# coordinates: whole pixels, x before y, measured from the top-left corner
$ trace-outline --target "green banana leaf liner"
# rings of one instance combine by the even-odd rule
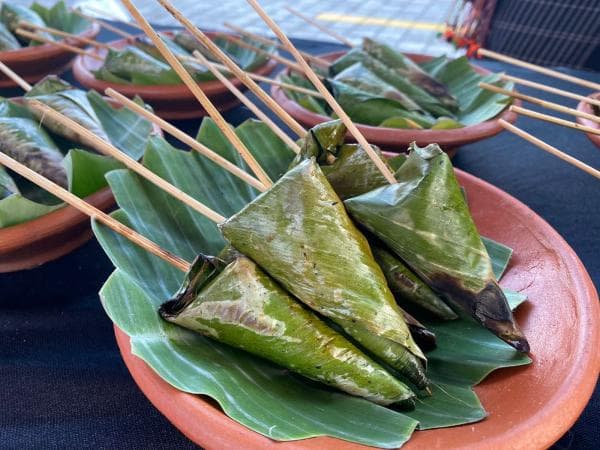
[[[0,22],[0,51],[5,51],[14,50],[18,49],[22,47],[20,43],[16,38],[9,30],[6,25]]]
[[[363,51],[393,69],[416,85],[420,87],[428,93],[436,98],[449,110],[453,112],[457,112],[459,108],[456,98],[449,92],[446,86],[427,73],[417,64],[400,52],[397,51],[387,45],[365,37],[362,44]]]
[[[380,188],[345,201],[346,208],[357,222],[378,237],[424,281],[453,305],[460,309],[514,347],[523,352],[529,351],[529,344],[515,321],[505,296],[495,278],[489,256],[473,221],[464,197],[456,179],[449,157],[435,143],[423,148],[412,146],[410,156],[397,172],[398,183]]]
[[[351,50],[347,53],[339,58],[330,65],[329,70],[330,78],[333,78],[342,71],[355,64],[360,63],[364,68],[414,101],[423,110],[437,117],[442,116],[454,117],[453,112],[444,105],[441,101],[430,94],[422,88],[400,74],[393,68],[387,66],[382,62],[366,53],[358,47]]]
[[[311,308],[337,323],[364,348],[399,371],[420,388],[427,386],[424,370],[425,357],[413,340],[381,270],[375,261],[365,237],[358,231],[347,214],[342,203],[314,159],[309,159],[292,168],[268,190],[220,225],[223,236],[239,251],[251,258],[287,290]]]
[[[36,84],[24,97],[25,105],[29,105],[29,100],[34,99],[39,101],[56,110],[81,125],[101,139],[111,142],[103,128],[89,100],[85,91],[78,89],[56,76],[49,75]],[[80,134],[65,127],[54,119],[31,109],[31,113],[39,119],[48,129],[70,141],[94,148],[96,143],[90,141]]]
[[[64,156],[50,137],[37,121],[31,119],[18,117],[0,117],[0,151],[38,173],[65,188],[68,187],[67,174],[62,162]]]
[[[216,340],[272,361],[294,372],[345,392],[384,405],[399,403],[405,406],[414,406],[412,391],[364,354],[345,338],[327,326],[323,321],[292,298],[254,263],[244,256],[239,256],[227,265],[220,259],[200,256],[194,263],[181,289],[174,298],[161,306],[159,313],[166,320]]]

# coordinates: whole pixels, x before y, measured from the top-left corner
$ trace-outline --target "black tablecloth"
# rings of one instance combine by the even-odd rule
[[[196,448],[166,420],[139,391],[122,362],[115,341],[111,322],[102,310],[97,292],[113,268],[96,241],[91,241],[69,255],[36,269],[0,276],[0,448],[77,448],[88,447],[117,449],[178,448]],[[505,132],[491,139],[461,148],[455,159],[456,166],[489,181],[522,201],[550,223],[569,243],[579,255],[597,287],[600,280],[600,181],[545,153],[511,134]],[[581,133],[527,119],[519,119],[519,125],[535,135],[595,167],[600,168],[600,151]],[[592,449],[599,440],[599,396],[597,391],[578,422],[557,444],[555,448]],[[502,71],[580,93],[587,93],[576,86],[498,63],[482,61],[481,65],[496,71]],[[315,53],[339,50],[339,46],[317,42],[298,41],[299,48]],[[237,108],[224,115],[229,122],[237,124],[251,116],[245,108]],[[192,134],[197,130],[200,121],[187,121],[176,124]],[[578,76],[600,82],[600,74],[569,71]],[[537,96],[558,101],[562,99],[535,92]],[[15,91],[3,91],[1,95],[15,95]],[[102,41],[113,37],[108,34],[102,34]]]

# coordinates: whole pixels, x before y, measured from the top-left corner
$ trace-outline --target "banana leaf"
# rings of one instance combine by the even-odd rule
[[[285,288],[311,308],[334,321],[369,350],[401,372],[422,389],[427,383],[421,363],[426,358],[412,339],[379,267],[374,260],[366,240],[354,226],[346,213],[340,200],[313,158],[302,162],[290,170],[268,190],[219,226],[224,236],[235,248],[255,261]],[[395,343],[396,354],[390,358],[389,350]],[[340,267],[346,268],[350,273],[340,272]]]
[[[141,358],[167,382],[185,392],[207,395],[217,401],[227,415],[250,429],[276,440],[287,441],[325,435],[380,448],[397,448],[409,438],[418,422],[407,415],[363,400],[329,391],[290,374],[268,362],[160,320],[156,309],[177,291],[183,280],[182,273],[95,222],[94,230],[101,244],[117,268],[102,288],[101,295],[103,306],[112,320],[131,337],[132,353]],[[428,367],[434,396],[417,400],[416,410],[408,414],[419,418],[422,429],[471,423],[483,419],[486,413],[470,386],[497,368],[528,364],[530,360],[481,327],[465,319],[437,324],[417,318],[439,337],[437,349],[429,355],[437,361]],[[214,225],[129,171],[117,170],[107,176],[121,209],[113,215],[179,256],[191,260],[199,253],[217,254],[226,244]],[[177,151],[161,140],[153,139],[143,160],[147,167],[225,216],[236,213],[257,194],[236,178],[194,153]],[[273,179],[283,172],[295,155],[261,123],[250,121],[235,129]],[[235,163],[241,164],[240,158],[210,120],[204,120],[198,139]],[[212,179],[214,183],[198,183],[198,179]],[[503,267],[507,261],[501,261],[494,266]],[[444,359],[452,362],[447,368]]]
[[[47,26],[44,21],[36,12],[29,8],[10,1],[4,1],[0,9],[0,21],[7,27],[10,32],[14,34],[19,27],[20,22],[25,21],[38,26]],[[54,36],[49,33],[40,31],[38,33],[47,39],[54,40]],[[30,40],[19,35],[18,38],[21,42],[30,43]]]
[[[427,311],[436,317],[445,320],[452,320],[458,318],[455,312],[444,303],[427,284],[426,284],[408,267],[398,258],[383,246],[375,244],[371,246],[376,260],[381,267],[385,275],[389,285],[397,300],[401,307],[406,308],[406,302],[411,303]]]
[[[327,116],[331,116],[331,110],[325,101],[322,99],[300,93],[294,90],[283,88],[283,89],[287,96],[308,110],[320,115]],[[282,82],[314,90],[314,88],[308,80],[297,74],[292,73],[288,75],[281,75],[280,77]]]
[[[90,28],[92,24],[89,20],[69,10],[64,0],[60,0],[50,7],[46,7],[36,2],[31,5],[31,10],[38,14],[48,27],[58,29],[73,34],[78,34]]]
[[[339,197],[343,199],[364,193],[386,184],[386,180],[367,154],[356,144],[344,144],[346,126],[339,120],[321,123],[310,129],[302,143],[301,150],[292,163],[293,167],[305,159],[315,158],[321,167],[323,172]],[[373,147],[377,153],[381,154],[378,148]]]
[[[34,99],[43,103],[73,120],[93,133],[98,137],[106,141],[110,140],[91,105],[86,92],[76,88],[54,75],[50,75],[38,82],[24,97],[25,105],[29,105],[29,100]],[[31,113],[49,129],[56,134],[72,142],[94,148],[95,143],[76,132],[64,126],[52,118],[31,108]]]
[[[216,258],[201,256],[197,258],[175,298],[163,304],[159,311],[165,320],[271,361],[294,372],[342,391],[384,405],[399,403],[412,405],[414,395],[410,389],[397,380],[343,337],[335,332],[313,313],[303,307],[265,274],[255,263],[243,256],[237,257],[228,264]]]
[[[39,127],[39,123],[35,120],[23,118],[0,118],[0,151],[4,153],[31,169],[63,187],[67,187],[67,174],[62,164],[63,154],[45,131]]]
[[[345,201],[346,206],[353,218],[380,239],[416,272],[418,276],[454,306],[460,309],[504,340],[519,350],[528,352],[528,342],[515,322],[505,296],[496,281],[490,259],[470,215],[465,199],[457,182],[448,156],[436,144],[423,148],[412,146],[410,156],[397,172],[398,183],[380,188]]]
[[[0,51],[4,51],[15,50],[21,48],[21,45],[17,39],[9,30],[4,23],[0,23]]]
[[[362,45],[363,51],[382,62],[388,67],[392,68],[398,72],[398,73],[436,98],[449,110],[453,112],[458,112],[458,105],[457,101],[446,86],[426,72],[417,64],[403,54],[382,43],[376,41],[369,38],[364,38]]]
[[[101,67],[93,72],[96,78],[111,82],[117,81],[127,84],[152,85],[172,85],[181,84],[181,80],[177,74],[173,70],[170,65],[152,56],[146,52],[133,46],[129,46],[121,50],[116,50],[110,49],[105,58]]]
[[[405,109],[409,111],[421,111],[420,107],[406,95],[379,78],[365,67],[361,62],[357,62],[336,75],[333,80],[344,83],[362,91],[367,92],[379,97],[388,98],[397,102]]]
[[[340,70],[346,69],[355,64],[361,64],[366,70],[371,72],[380,79],[392,86],[410,98],[423,110],[435,116],[453,116],[452,111],[447,108],[440,100],[431,95],[423,89],[401,75],[393,68],[389,67],[381,61],[358,49],[354,49],[331,64],[329,71],[330,77],[334,77],[338,74]]]
[[[14,181],[2,166],[0,166],[0,200],[4,199],[11,195],[20,192]]]
[[[66,173],[67,181],[66,185],[72,193],[82,198],[108,186],[103,174],[121,166],[111,158],[97,155],[85,150],[75,148],[77,144],[53,134],[38,123],[34,116],[23,106],[7,100],[0,102],[0,121],[12,124],[22,122],[29,123],[31,131],[35,130],[34,137],[50,135],[54,146],[59,148],[60,160],[60,168]],[[89,104],[113,144],[135,159],[139,159],[144,152],[152,127],[150,123],[127,109],[116,109],[107,103],[105,99],[96,92],[92,91],[87,93]],[[10,194],[0,198],[0,228],[17,225],[42,216],[63,206],[60,201],[26,180],[9,171],[8,175],[18,189]]]

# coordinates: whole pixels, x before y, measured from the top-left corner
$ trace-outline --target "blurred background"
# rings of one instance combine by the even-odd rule
[[[474,51],[478,45],[542,65],[558,65],[576,68],[600,69],[600,0],[348,0],[341,2],[337,0],[262,0],[262,5],[291,37],[318,40],[331,41],[331,37],[319,32],[284,8],[290,6],[357,44],[363,36],[369,36],[385,42],[404,52],[456,55],[469,50]],[[203,29],[224,29],[223,22],[227,21],[252,31],[269,35],[267,28],[244,0],[173,0],[174,4]],[[127,14],[117,0],[66,0],[70,5],[93,8],[88,13],[127,20]],[[137,0],[136,4],[149,20],[157,24],[174,24],[173,19],[153,0]],[[41,3],[53,3],[53,0],[37,0]]]

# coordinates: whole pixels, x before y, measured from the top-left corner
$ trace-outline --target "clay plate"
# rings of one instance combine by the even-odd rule
[[[415,140],[418,146],[424,146],[434,142],[439,144],[444,150],[452,156],[455,152],[457,147],[491,137],[503,131],[497,120],[501,118],[513,124],[518,116],[507,108],[495,118],[479,124],[451,130],[411,130],[380,127],[359,124],[358,127],[368,141],[387,151],[406,152],[408,145]],[[320,123],[331,120],[331,118],[309,111],[288,97],[279,85],[271,87],[271,94],[281,106],[305,127],[310,128]],[[430,60],[432,56],[416,54],[407,54],[413,61],[420,63]],[[321,58],[332,61],[346,53],[342,51],[320,55]],[[484,76],[492,72],[472,64],[473,69]],[[512,103],[520,106],[520,101],[516,100]],[[283,73],[288,74],[290,69],[286,69]],[[353,140],[349,134],[348,139]]]
[[[580,117],[576,117],[577,122],[585,126],[594,128],[600,131],[600,124],[585,118]],[[577,110],[590,114],[595,114],[590,104],[582,101],[577,105]],[[589,133],[585,133],[588,137],[596,146],[600,148],[600,135]],[[598,93],[594,93],[588,96],[596,100],[600,100],[600,92]]]
[[[85,243],[93,236],[89,223],[89,217],[79,212],[71,206],[66,206],[40,217],[23,223],[0,229],[0,273],[10,272],[33,268],[58,258],[69,253]],[[86,201],[101,210],[108,211],[116,204],[110,189],[107,187],[85,198]],[[153,134],[162,135],[161,129],[153,125]],[[117,108],[123,107],[107,97],[107,101]],[[18,98],[12,100],[19,102]]]
[[[600,344],[598,295],[585,269],[574,252],[555,230],[526,206],[504,192],[471,175],[457,171],[460,180],[467,190],[474,219],[482,233],[514,248],[514,256],[502,282],[503,286],[526,293],[530,299],[517,310],[516,317],[531,343],[533,364],[524,367],[497,370],[475,389],[490,416],[479,423],[450,428],[416,432],[403,449],[431,449],[435,448],[480,450],[501,449],[535,449],[546,448],[556,441],[570,428],[584,408],[594,389],[600,366],[598,349]],[[206,397],[180,392],[164,381],[139,358],[131,354],[128,335],[115,327],[117,341],[124,360],[135,381],[152,403],[189,439],[206,449],[273,449],[288,450],[329,449],[346,450],[371,448],[327,437],[321,437],[291,442],[277,442],[251,431],[227,417],[213,400]]]
[[[94,89],[102,93],[110,87],[131,98],[138,95],[154,108],[154,112],[162,118],[176,120],[197,118],[205,116],[206,112],[200,105],[189,89],[184,84],[176,85],[149,86],[114,83],[96,79],[91,71],[99,68],[103,62],[86,55],[78,55],[73,65],[73,75],[79,83],[88,89]],[[224,112],[240,104],[238,100],[219,80],[198,83],[202,90],[216,106],[219,111]],[[272,72],[277,64],[274,60],[270,60],[253,72],[265,76]],[[129,41],[125,39],[108,42],[112,46],[119,48],[126,47]],[[246,87],[236,78],[231,78],[232,83],[239,89],[243,91]],[[93,49],[92,52],[102,57],[106,56],[107,51],[103,49]],[[206,33],[209,37],[214,38],[218,33]]]
[[[46,44],[38,46],[9,51],[0,52],[0,60],[23,78],[30,83],[34,83],[40,80],[49,74],[59,74],[67,70],[74,57],[74,54],[59,47],[49,44]],[[100,31],[99,25],[93,22],[88,29],[79,34],[79,36],[94,39]],[[0,73],[0,88],[8,88],[18,86],[12,80]],[[76,39],[66,38],[63,42],[76,47],[82,48],[88,45]]]

